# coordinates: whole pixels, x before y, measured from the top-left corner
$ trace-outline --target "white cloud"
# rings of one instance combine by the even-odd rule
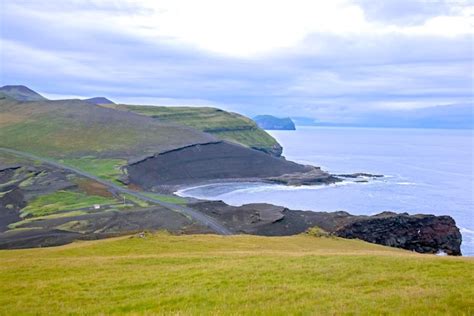
[[[124,0],[120,1],[108,0],[96,0],[67,2],[51,0],[44,5],[34,1],[5,2],[3,10],[18,10],[24,15],[49,21],[53,25],[83,29],[97,28],[114,30],[128,35],[139,36],[147,40],[179,46],[186,45],[213,53],[236,57],[261,57],[283,48],[297,47],[304,39],[313,34],[318,34],[342,36],[403,34],[408,35],[456,36],[474,33],[473,24],[473,7],[460,0],[454,2],[444,1],[426,2],[422,0],[397,1],[387,0],[374,2],[363,0],[336,0],[326,1],[304,0],[244,0],[234,1],[212,0]],[[387,15],[387,11],[393,11],[399,16],[408,16],[415,15],[418,23],[393,23],[393,19],[377,19],[378,13],[381,17]],[[430,6],[438,10],[429,10]]]
[[[3,84],[24,84],[50,95],[64,95],[105,96],[119,102],[169,104],[211,104],[251,115],[262,113],[288,115],[295,113],[345,117],[349,111],[428,107],[440,104],[472,103],[472,9],[468,5],[453,6],[450,1],[440,1],[441,5],[432,10],[424,0],[404,0],[266,1],[215,1],[209,0],[191,1],[177,0],[67,1],[51,0],[44,2],[30,0],[0,1],[4,10],[0,10],[1,80]],[[393,6],[368,10],[372,1],[385,4],[391,2]]]
[[[428,17],[416,25],[398,25],[368,20],[362,7],[348,0],[317,1],[311,0],[261,0],[257,1],[247,0],[236,1],[206,0],[195,1],[177,0],[149,1],[143,0],[139,2],[146,10],[142,11],[147,13],[134,18],[119,16],[114,21],[124,28],[132,28],[139,31],[144,36],[161,40],[176,41],[216,53],[239,57],[249,57],[260,56],[280,48],[296,46],[310,34],[319,33],[347,36],[365,34],[377,34],[402,33],[408,35],[426,35],[455,36],[472,33],[472,8],[467,7],[462,10],[452,10],[443,15]],[[431,6],[428,2],[423,6]]]

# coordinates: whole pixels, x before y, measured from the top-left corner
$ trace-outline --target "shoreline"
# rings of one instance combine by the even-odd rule
[[[213,198],[197,195],[187,194],[184,192],[212,186],[218,187],[221,185],[243,185],[247,184],[265,187],[265,186],[271,190],[271,186],[280,189],[286,188],[291,191],[301,189],[305,190],[312,189],[317,190],[326,188],[356,184],[367,184],[371,182],[370,180],[376,180],[382,178],[391,178],[391,176],[355,173],[355,174],[346,174],[337,176],[345,176],[343,181],[337,183],[313,185],[301,185],[297,186],[280,184],[269,181],[242,179],[237,179],[221,181],[207,181],[192,185],[182,185],[171,194],[191,200],[189,203],[222,202],[226,205],[237,208],[244,207],[256,204],[266,204],[278,207],[288,208],[289,211],[298,211],[290,209],[288,205],[275,203],[263,200],[257,203],[253,202],[231,203],[222,201],[219,197]],[[459,230],[463,240],[462,245],[471,238],[463,238],[467,234],[472,231],[467,228],[461,226],[455,225]],[[315,210],[310,208],[306,208],[300,212],[327,213],[335,213],[342,212],[337,210],[331,211]],[[344,212],[351,216],[365,216],[369,217],[378,215],[384,211],[371,213],[370,215],[355,215],[349,210]],[[410,212],[410,216],[431,216],[431,213],[421,212]],[[354,175],[360,176],[369,181],[354,181]],[[227,191],[222,194],[243,190],[241,188]],[[395,211],[394,213],[398,215],[407,213],[403,211]],[[470,253],[461,255],[467,257],[473,257],[474,254]]]

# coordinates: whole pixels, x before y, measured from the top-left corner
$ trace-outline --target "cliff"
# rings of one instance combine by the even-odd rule
[[[207,107],[178,107],[126,105],[123,104],[115,105],[103,105],[103,106],[123,111],[136,113],[142,115],[151,117],[158,121],[165,122],[170,122],[190,127],[195,129],[212,135],[218,139],[232,142],[254,149],[264,152],[273,156],[280,157],[282,152],[282,148],[278,142],[269,134],[257,126],[255,122],[248,118],[237,113],[229,112],[217,108]]]
[[[340,228],[335,231],[335,235],[345,238],[355,238],[374,243],[411,250],[422,253],[435,253],[442,251],[450,255],[461,255],[460,245],[461,243],[461,235],[459,230],[456,226],[455,221],[449,216],[418,215],[398,214],[389,212],[385,212],[371,217],[356,218],[353,222]]]
[[[126,168],[129,182],[149,190],[162,190],[168,186],[181,186],[193,185],[208,182],[252,180],[262,180],[296,185],[301,184],[333,182],[337,180],[327,173],[316,167],[298,164],[281,158],[276,158],[256,150],[252,150],[233,143],[222,141],[217,141],[204,144],[192,145],[164,152],[136,161],[131,162]]]
[[[462,240],[460,232],[453,219],[449,216],[417,215],[399,214],[390,212],[386,212],[373,216],[355,216],[345,212],[317,212],[292,210],[282,207],[269,204],[250,204],[237,207],[227,205],[219,200],[211,202],[199,202],[192,205],[196,209],[212,217],[217,218],[238,233],[272,236],[283,236],[303,233],[313,227],[318,227],[335,236],[352,239],[356,238],[372,243],[415,251],[421,253],[433,253],[443,252],[449,255],[461,255],[460,247]]]

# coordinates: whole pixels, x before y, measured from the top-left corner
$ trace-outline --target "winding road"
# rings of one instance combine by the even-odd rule
[[[165,202],[159,200],[145,195],[139,192],[128,189],[108,181],[102,179],[81,170],[67,166],[55,161],[28,153],[7,148],[0,147],[0,151],[22,157],[39,161],[45,164],[58,168],[70,171],[79,175],[90,179],[100,183],[117,192],[129,194],[142,200],[148,201],[157,204],[166,208],[184,215],[203,225],[208,227],[218,234],[225,235],[229,235],[233,234],[231,231],[210,217],[195,210],[189,207]]]

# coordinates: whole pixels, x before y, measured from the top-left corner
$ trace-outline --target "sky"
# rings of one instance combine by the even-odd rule
[[[457,0],[261,0],[257,1],[193,0],[136,1],[76,0],[64,1],[0,0],[0,84],[23,84],[52,99],[59,98],[105,96],[117,102],[136,104],[175,105],[210,105],[249,115],[306,116],[325,121],[348,123],[366,114],[416,110],[444,105],[473,105],[474,6],[471,1]]]

